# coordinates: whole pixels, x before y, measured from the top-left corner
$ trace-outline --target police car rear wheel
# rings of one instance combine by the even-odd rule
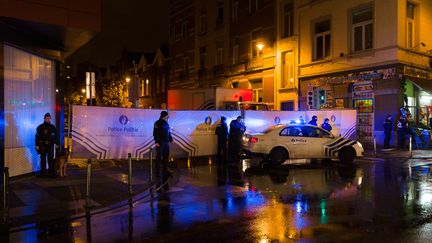
[[[288,153],[285,149],[280,147],[276,147],[271,150],[270,155],[269,157],[272,164],[276,164],[279,165],[283,163],[287,158],[288,160]]]
[[[344,149],[343,147],[339,153],[339,158],[342,163],[346,163],[347,164],[352,163],[355,157],[355,150],[351,147],[345,147]]]

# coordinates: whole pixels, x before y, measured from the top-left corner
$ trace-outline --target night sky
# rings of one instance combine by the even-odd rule
[[[159,0],[155,1],[139,0],[127,0],[123,1],[115,0],[102,0],[102,31],[98,34],[90,41],[70,56],[67,60],[77,64],[88,61],[99,66],[104,66],[113,65],[120,56],[123,46],[126,45],[129,51],[153,52],[163,43],[168,43],[169,25],[168,21],[169,7],[169,0]]]

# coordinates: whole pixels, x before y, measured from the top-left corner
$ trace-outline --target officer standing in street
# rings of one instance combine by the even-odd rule
[[[218,140],[217,151],[217,162],[219,163],[224,162],[227,156],[227,149],[228,131],[228,127],[226,121],[226,117],[222,116],[221,117],[221,121],[217,126],[215,132],[217,136]]]
[[[231,121],[230,125],[229,134],[229,140],[228,144],[229,156],[232,158],[238,158],[241,150],[243,134],[245,133],[246,129],[245,125],[242,121],[242,117],[238,116],[236,120]]]
[[[317,123],[318,118],[317,117],[315,114],[313,117],[312,115],[312,119],[308,122],[309,125],[318,126]]]
[[[154,124],[153,134],[156,148],[156,166],[155,164],[156,177],[159,181],[158,187],[160,187],[160,183],[164,184],[163,188],[165,191],[169,190],[168,182],[168,178],[169,174],[168,171],[168,167],[170,144],[173,140],[171,134],[169,125],[167,121],[168,119],[168,112],[163,110],[160,114],[160,118]],[[162,176],[162,181],[160,180]]]
[[[407,128],[407,122],[405,117],[403,116],[401,116],[399,120],[397,125],[398,141],[398,145],[400,149],[404,149],[405,145],[405,135]]]
[[[323,124],[321,126],[323,129],[329,132],[331,132],[332,128],[332,127],[329,123],[329,119],[327,118],[325,118]]]
[[[389,149],[390,147],[391,132],[393,127],[392,116],[389,114],[388,114],[385,120],[383,125],[384,131],[384,149]]]
[[[41,161],[40,167],[41,165],[40,177],[45,177],[47,174],[46,163],[48,158],[48,175],[55,176],[54,152],[54,146],[57,146],[58,142],[56,127],[51,124],[51,116],[49,112],[44,115],[44,123],[40,124],[36,129],[35,142],[37,152],[40,154]]]

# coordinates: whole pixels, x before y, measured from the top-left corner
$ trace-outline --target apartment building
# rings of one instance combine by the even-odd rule
[[[334,0],[298,1],[297,15],[299,20],[298,39],[298,57],[299,99],[300,109],[333,109],[354,108],[358,110],[357,127],[357,138],[363,142],[372,143],[374,135],[381,142],[383,135],[383,122],[387,114],[391,114],[397,120],[400,114],[400,108],[407,106],[414,120],[428,127],[429,108],[431,104],[431,63],[432,35],[429,29],[432,27],[432,2],[424,0],[409,1],[403,0],[358,0],[354,1]]]
[[[251,88],[254,92],[253,99],[257,101],[274,102],[275,35],[275,0],[249,0],[185,1],[172,0],[171,4],[170,33],[170,51],[172,62],[170,88],[216,87]]]

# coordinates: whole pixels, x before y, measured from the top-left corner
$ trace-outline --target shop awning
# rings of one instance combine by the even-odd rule
[[[432,96],[432,80],[419,78],[415,77],[406,76],[406,79],[408,79],[414,83],[419,89],[431,94]]]

